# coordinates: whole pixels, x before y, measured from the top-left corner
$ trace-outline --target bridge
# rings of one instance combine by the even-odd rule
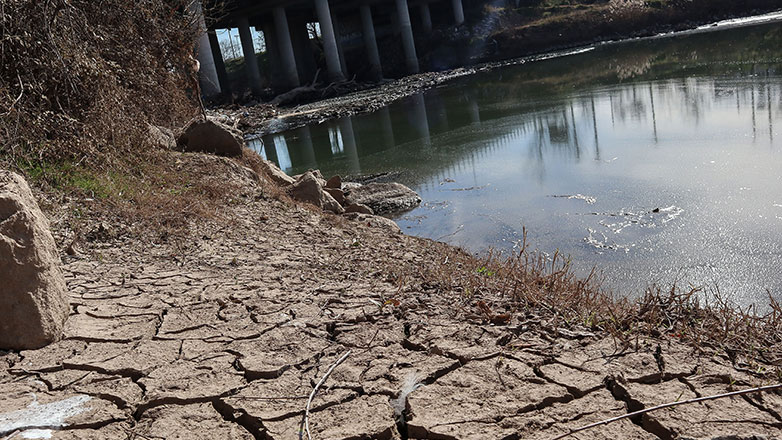
[[[231,0],[219,2],[222,14],[207,27],[199,4],[195,3],[203,31],[197,43],[197,58],[200,64],[200,81],[202,92],[206,97],[230,93],[228,74],[215,30],[238,28],[250,90],[257,94],[261,92],[264,82],[262,77],[267,78],[277,91],[289,90],[312,81],[320,70],[332,82],[344,81],[360,71],[362,76],[377,80],[383,77],[384,69],[414,74],[420,71],[419,60],[416,50],[417,39],[424,38],[433,31],[433,23],[444,25],[461,25],[465,19],[463,2],[481,4],[481,0]],[[256,49],[253,45],[251,26],[264,35],[270,72],[262,72],[255,58]],[[312,45],[308,26],[315,23],[319,26],[321,46]],[[203,0],[203,7],[210,11],[217,6],[218,0]],[[358,61],[351,65],[346,60],[346,52],[351,52]],[[401,50],[401,57],[382,53],[379,46],[390,52]],[[391,61],[404,65],[388,66]]]

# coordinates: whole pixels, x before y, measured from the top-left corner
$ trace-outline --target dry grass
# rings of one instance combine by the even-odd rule
[[[508,257],[493,253],[480,257],[443,245],[436,250],[443,257],[420,266],[408,266],[392,270],[393,277],[401,284],[408,283],[409,273],[417,273],[424,289],[435,289],[442,293],[456,296],[461,300],[455,307],[467,316],[500,325],[510,323],[514,316],[521,319],[531,314],[545,318],[550,326],[604,332],[612,337],[619,351],[629,348],[640,334],[686,342],[704,353],[727,356],[737,368],[762,376],[773,373],[779,374],[782,363],[782,306],[770,296],[768,311],[762,312],[753,307],[737,308],[727,302],[718,291],[705,292],[698,289],[682,290],[674,286],[666,290],[654,286],[637,299],[613,296],[602,289],[595,271],[585,278],[576,276],[571,269],[569,261],[559,254],[547,257],[524,246],[516,253]]]

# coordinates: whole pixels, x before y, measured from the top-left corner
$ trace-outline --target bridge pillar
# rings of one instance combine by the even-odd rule
[[[428,3],[424,2],[419,5],[419,9],[421,17],[422,27],[424,32],[428,33],[432,32],[433,27],[430,8]]]
[[[215,29],[208,32],[209,42],[218,77],[218,82],[223,94],[230,95],[230,84],[228,78],[227,72],[222,55]]]
[[[285,77],[285,85],[292,88],[298,87],[300,83],[289,27],[286,13],[284,7],[274,7],[273,12],[274,23],[277,32],[278,48],[280,54],[283,70]]]
[[[304,83],[311,82],[315,74],[317,67],[309,37],[306,21],[299,21],[292,23],[292,37],[300,81]]]
[[[192,2],[191,11],[199,18],[197,23],[199,35],[196,45],[196,57],[200,66],[198,74],[198,79],[202,94],[207,97],[218,96],[221,92],[218,75],[213,56],[209,37],[206,31],[207,30],[203,13],[201,6],[200,1]]]
[[[419,65],[417,57],[415,45],[409,13],[407,0],[396,0],[396,6],[399,22],[406,65],[409,74],[414,74],[419,72]]]
[[[257,62],[248,19],[245,16],[238,19],[239,33],[243,54],[244,60],[250,88],[253,94],[258,95],[262,94],[262,85],[259,67]]]
[[[452,5],[454,16],[456,26],[463,24],[465,20],[464,15],[462,0],[452,0]]]
[[[328,4],[328,0],[315,0],[316,12],[320,26],[323,41],[324,51],[329,76],[331,81],[345,81],[345,76],[340,61],[334,29],[332,23],[332,19],[330,9]]]
[[[377,43],[370,5],[366,4],[360,5],[360,9],[362,24],[362,30],[364,42],[370,66],[370,72],[373,79],[378,80],[382,79],[382,68]]]

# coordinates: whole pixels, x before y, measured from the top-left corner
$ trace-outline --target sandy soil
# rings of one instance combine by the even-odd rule
[[[133,223],[97,224],[74,256],[62,254],[73,308],[63,340],[42,349],[0,355],[0,435],[21,438],[24,429],[54,429],[53,438],[126,439],[298,439],[308,395],[330,366],[349,350],[348,358],[334,369],[312,402],[309,423],[313,439],[549,439],[580,426],[653,405],[762,385],[762,378],[733,368],[725,357],[705,354],[674,341],[638,337],[632,347],[621,350],[609,336],[574,328],[555,328],[536,312],[517,313],[504,325],[487,324],[471,313],[479,299],[501,309],[505,297],[462,299],[436,290],[413,269],[443,256],[446,246],[320,212],[270,195],[272,191],[226,159],[187,154],[178,156],[184,163],[211,162],[216,174],[243,184],[230,202],[226,219],[195,223],[185,240],[136,234]],[[573,439],[782,438],[782,394],[768,393],[681,406],[573,435]],[[26,423],[10,423],[12,411],[41,410],[77,396],[90,396],[59,425],[49,419],[25,416]],[[55,220],[55,233],[62,243],[68,232],[68,223]],[[406,283],[395,283],[392,270],[406,273]],[[400,389],[414,390],[400,400]]]

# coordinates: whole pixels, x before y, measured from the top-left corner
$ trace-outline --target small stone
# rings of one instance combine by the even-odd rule
[[[331,195],[336,201],[342,205],[346,204],[345,203],[345,197],[344,192],[340,189],[335,188],[331,188],[327,186],[327,187],[324,188],[324,191]]]
[[[342,185],[342,181],[340,175],[336,175],[327,180],[326,184],[326,188],[330,188],[341,189]]]
[[[289,176],[279,168],[275,164],[271,162],[266,160],[261,160],[260,167],[262,171],[270,180],[278,185],[283,186],[287,186],[292,185],[295,181],[294,177]]]
[[[374,211],[366,205],[353,203],[346,207],[345,210],[346,213],[359,213],[363,214],[374,215]]]
[[[369,183],[356,187],[351,187],[346,196],[347,204],[363,204],[368,206],[377,214],[381,214],[404,211],[412,209],[419,205],[422,202],[420,196],[408,187],[398,183]]]

